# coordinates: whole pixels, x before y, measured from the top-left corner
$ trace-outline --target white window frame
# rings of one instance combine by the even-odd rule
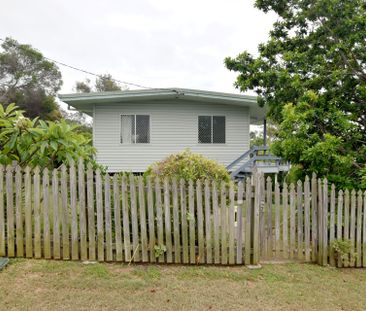
[[[151,140],[151,115],[147,114],[129,114],[125,113],[127,114],[121,114],[120,117],[120,144],[127,145],[137,145],[135,144],[141,145],[139,144],[143,145],[150,144]],[[137,115],[146,116],[150,117],[149,118],[149,129],[148,127],[149,133],[149,142],[143,143],[137,142],[136,136],[137,124],[136,120],[137,116]],[[127,143],[122,141],[122,116],[133,116],[134,120],[134,129],[135,137],[132,137],[132,141],[131,143]]]
[[[213,145],[211,144],[218,145],[222,145],[226,144],[227,139],[226,134],[227,125],[226,118],[227,120],[226,115],[198,115],[197,120],[197,140],[199,145]],[[210,117],[211,119],[211,142],[209,143],[205,143],[199,142],[199,118],[201,117]],[[216,117],[223,117],[225,121],[225,134],[224,132],[225,142],[223,143],[215,143],[214,140],[214,126],[213,118]]]

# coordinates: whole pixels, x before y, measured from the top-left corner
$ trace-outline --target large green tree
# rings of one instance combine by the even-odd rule
[[[259,45],[257,57],[245,51],[234,58],[226,57],[225,62],[228,69],[239,72],[235,85],[242,91],[253,90],[258,94],[259,104],[268,106],[268,115],[278,126],[277,140],[273,145],[273,151],[294,164],[292,176],[301,177],[314,171],[320,176],[327,176],[330,181],[342,186],[366,186],[366,182],[359,184],[365,174],[366,152],[366,5],[365,0],[256,0],[255,6],[265,12],[273,11],[278,14],[278,19],[274,24],[267,42]]]
[[[19,43],[15,40],[7,37],[1,46],[2,50],[0,53],[0,102],[6,105],[14,102],[25,111],[25,115],[32,118],[39,116],[43,119],[53,120],[61,118],[61,115],[58,106],[55,100],[55,95],[62,85],[61,74],[58,68],[54,63],[49,61],[38,51],[29,45]]]

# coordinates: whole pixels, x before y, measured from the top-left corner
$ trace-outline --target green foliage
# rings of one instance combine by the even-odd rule
[[[335,252],[337,257],[339,257],[343,263],[348,262],[354,263],[357,254],[354,251],[354,249],[353,244],[351,240],[346,240],[338,239],[333,241],[332,242],[330,246]]]
[[[154,254],[156,258],[157,258],[164,254],[167,250],[165,245],[155,245],[154,248]]]
[[[109,74],[105,74],[100,77],[96,79],[95,86],[95,88],[97,92],[114,91],[118,91],[122,90],[115,80],[113,80],[112,76]]]
[[[145,173],[144,176],[159,177],[162,179],[166,177],[170,178],[174,177],[178,179],[191,180],[195,181],[200,179],[202,180],[206,179],[230,182],[230,176],[224,166],[213,160],[207,158],[202,155],[193,153],[188,149],[180,153],[171,155],[161,161],[155,163],[150,166]]]
[[[90,142],[91,145],[92,143],[92,123],[87,122],[85,115],[81,112],[68,112],[64,110],[61,110],[62,115],[66,122],[72,126],[76,126],[75,131],[85,136]]]
[[[96,78],[94,86],[91,84],[91,80],[89,79],[84,80],[86,81],[77,81],[75,85],[75,91],[79,93],[101,92],[116,91],[120,91],[128,89],[125,87],[121,87],[117,81],[109,74],[105,74]]]
[[[7,38],[1,46],[3,51],[0,54],[0,100],[5,106],[15,101],[20,108],[24,110],[25,116],[32,118],[39,116],[41,118],[47,120],[57,120],[61,118],[61,115],[54,97],[59,90],[62,84],[61,73],[56,65],[44,58],[42,54],[31,46],[24,44],[19,44],[15,39]]]
[[[317,172],[319,177],[327,176],[331,182],[343,187],[358,187],[365,173],[366,155],[366,120],[366,44],[366,9],[365,2],[360,0],[324,0],[314,1],[292,0],[256,0],[256,7],[265,12],[273,11],[278,15],[278,19],[274,24],[267,42],[259,45],[257,58],[246,51],[234,58],[226,58],[225,63],[228,69],[239,72],[235,85],[242,91],[253,90],[258,94],[259,105],[267,105],[269,117],[279,125],[278,142],[272,149],[275,153],[301,168],[302,177],[310,172]]]
[[[5,108],[0,104],[0,144],[2,147],[0,151],[0,164],[10,164],[15,160],[21,165],[26,165],[53,168],[57,168],[63,163],[68,164],[73,161],[77,161],[81,157],[87,161],[95,165],[93,158],[96,150],[89,144],[89,140],[75,130],[78,128],[70,125],[63,120],[56,122],[25,118],[23,114],[14,104],[10,104]]]
[[[293,163],[289,177],[294,176],[288,180],[295,183],[299,179],[303,178],[305,174],[310,175],[314,172],[321,176],[326,176],[330,182],[343,187],[355,187],[355,176],[354,169],[355,155],[351,153],[344,154],[342,151],[346,143],[341,137],[326,132],[324,133],[317,131],[317,126],[313,121],[316,116],[316,109],[313,102],[309,100],[301,102],[297,105],[289,104],[285,105],[283,109],[283,120],[279,126],[277,139],[271,146],[272,151]],[[344,121],[345,117],[341,115],[337,117],[335,112],[332,117],[340,128],[344,123],[343,130],[346,131],[353,125]]]

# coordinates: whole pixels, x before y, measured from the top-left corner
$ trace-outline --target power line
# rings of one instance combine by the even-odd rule
[[[102,76],[104,75],[97,74],[84,69],[83,69],[58,61],[45,56],[42,56],[46,59],[52,62],[77,71],[82,72],[86,74],[92,75],[97,77],[101,79],[105,79],[106,78]],[[116,79],[115,78],[111,78],[112,81],[123,84],[133,86],[140,88],[149,89],[155,89],[152,87],[150,87],[135,83],[125,81]],[[0,38],[1,41],[5,42],[7,40]]]

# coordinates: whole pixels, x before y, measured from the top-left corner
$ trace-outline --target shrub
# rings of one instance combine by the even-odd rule
[[[69,164],[73,161],[77,161],[80,157],[84,158],[85,163],[90,163],[95,167],[97,166],[93,158],[96,150],[90,145],[90,140],[80,133],[77,132],[77,126],[68,124],[63,120],[55,122],[26,118],[21,110],[13,104],[8,105],[5,109],[0,103],[0,164],[6,165],[16,161],[22,166],[29,165],[32,167],[39,166],[42,168],[47,167],[52,169],[58,167],[62,164]]]
[[[230,182],[230,176],[225,167],[214,160],[209,159],[200,154],[194,154],[188,149],[180,153],[173,154],[162,160],[150,165],[144,176],[159,177],[162,179],[166,177],[170,178],[174,177],[178,179],[191,180],[195,181],[200,179],[202,180],[206,179]]]

